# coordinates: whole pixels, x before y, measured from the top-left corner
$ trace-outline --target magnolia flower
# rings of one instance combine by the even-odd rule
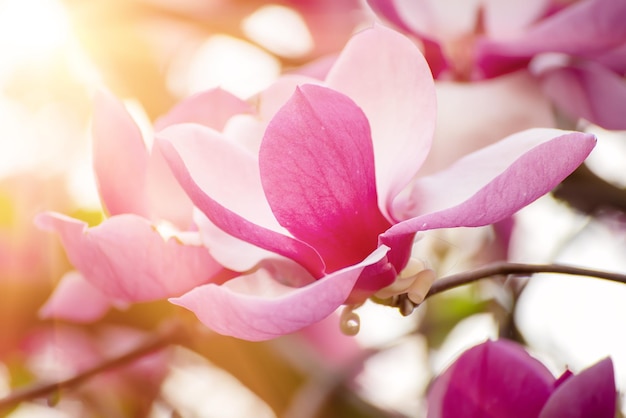
[[[203,245],[192,224],[192,204],[179,187],[157,148],[148,148],[138,127],[121,103],[108,93],[102,92],[97,96],[94,109],[93,138],[94,168],[103,206],[110,216],[99,225],[89,228],[85,222],[57,213],[49,212],[38,215],[35,220],[38,227],[58,233],[70,261],[80,273],[65,275],[51,298],[40,313],[46,317],[61,317],[77,321],[91,321],[103,315],[110,305],[122,306],[129,303],[156,300],[180,295],[200,284],[229,275],[211,256]],[[192,122],[220,128],[232,114],[246,112],[250,105],[220,90],[212,90],[192,97],[181,103],[154,124],[156,129],[180,122]],[[219,99],[222,106],[219,110],[207,111],[207,104]],[[89,309],[76,309],[83,304],[89,305]]]
[[[528,69],[540,84],[544,92],[560,109],[573,118],[584,118],[607,129],[626,129],[626,122],[621,111],[626,103],[626,82],[623,77],[626,70],[626,32],[623,23],[626,18],[626,2],[610,0],[581,0],[567,3],[545,0],[507,2],[482,0],[458,3],[427,0],[408,1],[398,0],[368,0],[369,5],[379,16],[399,29],[416,37],[422,41],[429,64],[438,79],[475,80],[498,77],[522,69]]]
[[[80,329],[57,323],[54,327],[38,328],[30,331],[20,344],[20,352],[25,358],[24,363],[29,373],[41,381],[55,381],[72,378],[100,365],[109,359],[117,357],[129,352],[148,339],[149,334],[130,327],[108,325],[90,329]],[[146,355],[126,364],[112,372],[97,374],[75,390],[63,394],[55,406],[55,413],[70,416],[124,415],[130,411],[147,410],[152,402],[159,393],[159,389],[168,372],[172,357],[172,351],[166,348]],[[105,400],[105,402],[84,402],[85,398]],[[77,411],[76,404],[81,405]]]
[[[485,342],[466,351],[442,374],[433,382],[428,395],[428,418],[462,417],[471,418],[488,417],[525,418],[574,417],[614,418],[616,410],[616,390],[612,360],[608,357],[574,376],[569,370],[556,380],[546,367],[527,353],[521,345],[505,340]]]
[[[255,142],[246,136],[252,131],[241,131],[241,139],[195,124],[176,124],[157,133],[157,141],[173,172],[193,202],[221,232],[204,236],[210,252],[226,267],[244,273],[222,284],[201,285],[171,302],[192,310],[205,325],[220,333],[250,340],[263,340],[290,333],[324,318],[344,304],[359,304],[372,295],[387,297],[406,292],[416,304],[422,301],[435,275],[411,254],[416,233],[441,228],[483,226],[504,219],[553,188],[584,160],[596,142],[592,135],[546,129],[521,132],[459,160],[447,168],[426,177],[413,178],[428,155],[434,128],[436,108],[433,79],[422,55],[410,40],[391,30],[378,26],[356,34],[344,49],[322,85],[304,84],[297,86],[288,100],[271,116],[257,150],[244,144]],[[248,269],[237,269],[237,260],[218,255],[232,245]],[[269,93],[261,96],[261,105],[277,100]]]

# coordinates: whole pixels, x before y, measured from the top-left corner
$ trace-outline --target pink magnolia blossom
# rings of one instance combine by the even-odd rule
[[[149,334],[132,328],[117,326],[98,327],[88,331],[57,323],[54,327],[37,329],[32,330],[21,342],[21,352],[25,357],[25,365],[34,376],[42,381],[57,381],[70,378],[100,365],[106,360],[118,357],[131,351],[148,338]],[[55,409],[64,410],[63,400],[68,399],[101,397],[105,392],[108,396],[105,415],[120,415],[113,412],[118,408],[126,412],[140,408],[147,410],[159,392],[160,384],[166,377],[172,354],[170,349],[166,348],[149,354],[122,366],[109,373],[100,373],[82,384],[77,390],[65,392]],[[80,416],[102,415],[91,411],[92,406],[98,411],[98,406],[88,402],[81,402],[85,405]],[[71,416],[77,416],[75,411]]]
[[[112,300],[106,295],[82,276],[80,272],[73,270],[64,274],[57,285],[53,293],[39,311],[39,316],[44,319],[56,318],[57,319],[64,319],[72,322],[85,323],[96,321],[105,315],[112,306],[116,307],[120,309],[126,308],[126,304],[116,300]]]
[[[626,32],[623,23],[626,18],[626,4],[620,1],[606,0],[580,0],[566,4],[551,0],[542,0],[503,2],[496,0],[473,0],[461,4],[428,0],[407,1],[401,0],[368,0],[369,4],[378,15],[399,29],[416,37],[422,41],[429,64],[438,79],[475,80],[498,77],[522,69],[528,69],[542,86],[544,92],[560,109],[573,118],[581,117],[608,129],[626,129],[626,122],[621,112],[626,103],[626,82],[623,77],[626,70]]]
[[[555,379],[545,366],[531,356],[518,344],[504,340],[485,342],[466,351],[442,374],[436,379],[430,389],[428,397],[428,418],[464,417],[475,418],[487,416],[495,418],[522,418],[579,417],[614,418],[616,410],[616,391],[613,365],[610,358],[605,359],[576,375],[567,370],[559,379]]]
[[[410,254],[416,233],[441,228],[483,226],[502,220],[553,188],[584,160],[596,142],[592,135],[546,129],[521,132],[459,160],[447,168],[429,176],[414,178],[430,149],[436,114],[434,83],[422,54],[410,40],[391,30],[378,26],[356,34],[346,46],[322,85],[301,84],[270,118],[257,151],[241,144],[253,142],[248,138],[236,138],[196,124],[177,124],[157,133],[158,144],[179,181],[194,203],[222,233],[204,237],[210,248],[235,247],[247,268],[238,269],[232,259],[225,265],[244,274],[220,285],[214,283],[200,286],[171,301],[193,311],[205,325],[220,333],[250,340],[262,340],[293,332],[328,316],[343,304],[357,304],[378,292],[406,292],[418,302],[424,297],[429,277]],[[278,102],[270,93],[260,95],[261,106]]]
[[[58,233],[69,259],[80,274],[66,276],[51,299],[41,312],[43,316],[54,316],[85,321],[94,320],[105,312],[108,305],[155,300],[180,295],[200,284],[208,282],[229,274],[207,251],[193,227],[192,216],[193,205],[180,188],[157,148],[147,148],[138,127],[120,102],[108,93],[100,93],[95,102],[93,129],[94,166],[102,202],[110,217],[97,226],[89,228],[85,222],[56,213],[43,213],[36,217],[38,227]],[[187,99],[154,124],[157,129],[183,121],[197,123],[220,128],[232,114],[246,112],[250,105],[220,90],[211,90]],[[90,305],[90,309],[78,310],[76,304],[68,302],[78,300]],[[206,106],[217,99],[223,106],[219,109],[211,109]],[[160,230],[164,224],[172,231],[171,236],[164,235]]]

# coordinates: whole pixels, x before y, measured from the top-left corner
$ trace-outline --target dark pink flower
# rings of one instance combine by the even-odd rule
[[[614,418],[616,408],[616,389],[612,362],[610,358],[605,359],[576,375],[568,371],[559,380],[555,379],[545,366],[528,354],[521,345],[505,340],[485,342],[466,351],[442,374],[437,378],[431,387],[428,397],[428,418],[462,417],[471,418],[487,417],[501,418],[573,418],[577,417]]]
[[[368,0],[369,5],[382,18],[399,29],[416,37],[422,41],[429,64],[437,78],[475,81],[481,79],[497,77],[522,69],[528,69],[541,84],[546,95],[572,118],[582,117],[607,129],[626,129],[626,123],[620,111],[626,102],[626,83],[623,77],[626,70],[626,31],[623,23],[626,18],[626,2],[610,0],[581,0],[567,3],[545,0],[504,2],[487,0],[469,1],[462,5],[428,0],[405,1],[399,0]]]
[[[326,317],[344,303],[357,303],[410,275],[410,279],[401,288],[418,301],[427,291],[421,280],[428,280],[410,259],[415,233],[439,228],[483,226],[502,220],[553,188],[583,161],[595,144],[594,136],[548,129],[522,132],[459,160],[450,167],[426,177],[414,178],[430,150],[436,111],[433,81],[424,58],[412,42],[394,31],[378,26],[354,35],[321,85],[300,84],[286,102],[272,114],[257,149],[241,144],[253,142],[244,133],[236,139],[200,125],[178,123],[157,134],[158,144],[183,188],[221,234],[213,231],[204,240],[214,254],[232,246],[243,261],[238,269],[235,256],[221,263],[244,274],[225,283],[199,286],[173,302],[194,311],[201,321],[218,332],[252,340],[263,340],[294,331]],[[277,90],[284,98],[284,89],[272,89],[260,98],[261,104],[277,103]]]

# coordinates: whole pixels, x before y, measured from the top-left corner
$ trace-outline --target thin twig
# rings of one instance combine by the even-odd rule
[[[495,276],[529,276],[538,273],[547,273],[564,274],[597,278],[626,284],[626,275],[622,274],[558,264],[530,264],[503,262],[496,262],[474,270],[464,272],[447,276],[436,280],[426,296],[425,299],[448,290],[478,281],[484,278]],[[409,316],[417,306],[409,299],[407,294],[401,294],[396,296],[391,300],[390,305],[398,308],[403,316]]]
[[[622,274],[558,264],[546,264],[540,265],[504,262],[496,262],[474,270],[456,274],[444,277],[435,281],[426,297],[427,298],[450,289],[474,282],[483,278],[495,276],[505,276],[509,275],[522,276],[528,276],[538,273],[551,273],[593,277],[597,278],[626,284],[626,275]]]
[[[49,396],[62,390],[71,388],[79,385],[91,378],[103,372],[108,371],[126,365],[131,362],[168,346],[182,340],[183,336],[183,332],[180,327],[172,326],[149,338],[142,344],[127,352],[122,355],[105,360],[101,363],[91,368],[85,370],[70,378],[61,381],[49,383],[37,383],[30,386],[15,390],[7,396],[0,399],[0,411],[13,407],[25,401]]]

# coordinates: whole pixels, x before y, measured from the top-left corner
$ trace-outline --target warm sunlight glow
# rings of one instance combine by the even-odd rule
[[[0,49],[3,55],[3,63],[19,61],[33,61],[44,59],[69,40],[69,23],[65,11],[60,3],[55,0],[5,0],[0,5]]]
[[[277,59],[250,43],[225,35],[216,35],[211,37],[199,48],[187,69],[188,78],[186,95],[203,90],[219,86],[243,98],[247,97],[263,89],[278,77],[280,70],[280,65]]]
[[[247,36],[272,52],[285,57],[299,57],[304,55],[311,51],[313,47],[313,40],[302,17],[295,11],[286,7],[277,5],[268,5],[260,8],[243,21],[242,27]]]

